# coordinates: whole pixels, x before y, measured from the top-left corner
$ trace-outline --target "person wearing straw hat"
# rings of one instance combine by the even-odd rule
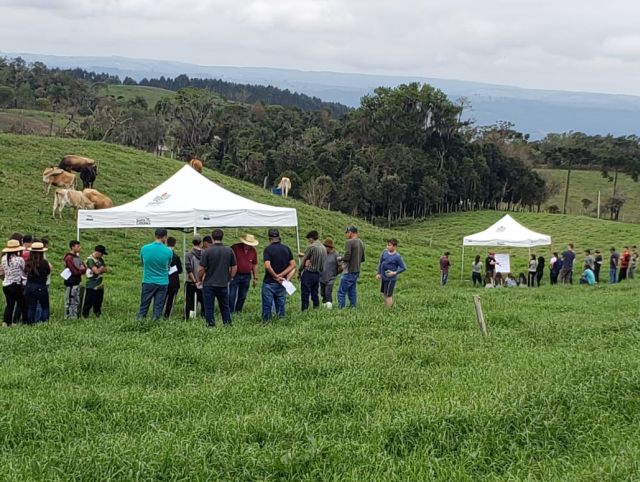
[[[259,245],[259,241],[251,234],[246,234],[240,238],[240,242],[231,246],[236,258],[237,267],[237,271],[230,283],[229,288],[229,300],[230,312],[233,313],[242,311],[251,284],[254,288],[257,286],[258,264],[258,256],[255,247]]]
[[[47,322],[49,317],[49,296],[47,284],[47,279],[51,271],[51,264],[43,257],[47,249],[42,242],[33,242],[28,249],[30,253],[26,265],[25,269],[27,280],[25,294],[27,305],[27,323],[32,324],[38,321]],[[41,308],[41,317],[36,320],[36,313],[38,304]]]
[[[1,251],[3,253],[0,264],[1,273],[3,278],[2,283],[3,291],[6,301],[6,305],[3,316],[3,326],[8,327],[12,326],[14,322],[14,312],[17,306],[18,313],[21,315],[22,320],[27,320],[27,307],[23,292],[23,284],[26,279],[25,268],[25,262],[21,255],[24,249],[19,240],[12,239],[7,242],[6,247]]]

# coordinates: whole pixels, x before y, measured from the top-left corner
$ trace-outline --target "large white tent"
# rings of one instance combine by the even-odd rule
[[[526,228],[509,215],[505,216],[485,230],[465,237],[463,238],[461,272],[461,278],[464,274],[464,250],[465,246],[483,246],[502,247],[500,246],[530,248],[536,246],[547,245],[551,245],[551,237],[547,235],[538,233]]]
[[[186,228],[223,227],[294,227],[298,228],[297,213],[295,208],[277,207],[259,203],[230,192],[211,181],[188,166],[185,166],[170,178],[143,196],[126,204],[103,210],[79,210],[77,225],[79,238],[79,229],[114,228],[142,228],[159,227]]]

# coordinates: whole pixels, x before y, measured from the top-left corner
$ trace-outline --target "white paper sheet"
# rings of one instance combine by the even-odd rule
[[[495,253],[496,265],[496,272],[507,273],[511,272],[510,263],[510,254],[499,254]]]
[[[65,268],[60,274],[60,275],[64,280],[68,280],[72,275],[72,273],[70,269],[69,268]]]
[[[171,266],[169,270],[169,275],[171,275],[177,272],[178,270],[177,266]]]
[[[292,295],[296,292],[296,288],[290,281],[286,280],[282,282],[282,286],[285,287],[286,292],[287,290],[288,295]]]

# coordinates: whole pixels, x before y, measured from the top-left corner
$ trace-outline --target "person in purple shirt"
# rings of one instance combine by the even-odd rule
[[[376,278],[381,282],[381,291],[384,297],[386,307],[393,307],[393,294],[398,275],[406,270],[406,266],[401,255],[397,252],[398,240],[393,238],[387,241],[387,248],[382,252],[378,266]]]
[[[443,287],[447,284],[449,269],[451,265],[449,258],[450,253],[447,250],[444,255],[440,257],[439,262],[439,266],[441,273],[441,284]]]

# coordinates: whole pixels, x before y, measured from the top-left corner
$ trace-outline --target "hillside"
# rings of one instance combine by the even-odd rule
[[[486,212],[439,216],[397,231],[380,230],[350,217],[275,197],[261,189],[205,169],[206,175],[230,190],[259,201],[297,207],[301,234],[314,227],[341,241],[346,224],[357,223],[368,249],[359,285],[359,305],[356,310],[300,312],[297,293],[287,301],[287,318],[264,325],[259,322],[259,290],[251,290],[245,312],[234,318],[234,327],[206,329],[200,321],[183,322],[178,315],[157,324],[135,321],[140,279],[138,248],[152,237],[151,229],[82,232],[83,253],[100,240],[109,248],[104,317],[97,319],[61,321],[62,295],[60,276],[52,276],[53,319],[45,325],[0,330],[0,464],[3,480],[427,480],[630,480],[637,477],[640,452],[640,371],[638,309],[634,302],[638,281],[617,285],[544,287],[528,290],[480,290],[491,336],[481,339],[475,322],[470,284],[453,280],[444,290],[438,286],[437,259],[444,249],[453,251],[454,274],[460,262],[457,253],[463,236],[484,228],[503,214]],[[70,152],[96,157],[100,164],[96,186],[120,204],[138,196],[179,169],[182,164],[111,144],[64,139],[0,134],[0,232],[5,236],[16,230],[51,236],[53,249],[47,254],[58,273],[67,240],[75,236],[75,224],[69,211],[61,222],[50,219],[51,199],[43,197],[40,176],[42,168]],[[640,226],[585,218],[544,214],[516,214],[517,220],[553,236],[556,248],[571,240],[580,249],[640,239]],[[373,274],[385,236],[398,236],[409,269],[399,280],[393,310],[384,310]],[[228,244],[243,230],[226,230]],[[293,244],[293,231],[284,232],[285,243]],[[254,230],[260,240],[264,248],[264,230]]]
[[[46,135],[55,134],[53,135],[62,134],[64,128],[67,123],[67,118],[61,114],[36,110],[18,109],[0,109],[0,132],[10,132],[24,134]]]
[[[172,96],[176,93],[165,89],[154,87],[130,85],[108,85],[106,91],[107,95],[112,95],[117,98],[121,98],[126,101],[131,100],[137,97],[141,97],[145,99],[149,108],[153,109],[158,101],[163,98]]]
[[[362,96],[372,93],[379,86],[394,87],[403,83],[424,82],[440,89],[452,99],[466,98],[472,103],[465,115],[476,120],[478,125],[490,125],[500,121],[512,121],[519,131],[530,134],[532,139],[540,139],[550,132],[583,132],[589,134],[602,134],[625,135],[637,133],[640,122],[640,96],[530,89],[513,86],[422,76],[395,76],[250,67],[206,66],[190,64],[184,62],[118,57],[71,57],[23,53],[7,54],[13,57],[20,55],[28,61],[40,60],[51,66],[66,68],[81,67],[90,70],[118,75],[122,79],[129,76],[137,80],[162,76],[175,77],[184,74],[191,77],[210,78],[241,84],[269,85],[353,107],[359,106]]]
[[[613,183],[604,178],[599,171],[573,170],[571,174],[567,213],[575,215],[585,214],[582,205],[582,199],[588,199],[592,201],[587,214],[595,216],[599,190],[601,194],[601,218],[608,218],[609,214],[603,207],[613,192]],[[640,184],[625,175],[620,175],[618,181],[617,194],[622,195],[627,199],[620,215],[620,220],[635,223],[640,222],[640,213],[638,209],[640,205]],[[557,181],[561,191],[546,202],[547,206],[555,204],[562,210],[564,196],[567,170],[558,169],[539,169],[538,171],[545,179]]]

